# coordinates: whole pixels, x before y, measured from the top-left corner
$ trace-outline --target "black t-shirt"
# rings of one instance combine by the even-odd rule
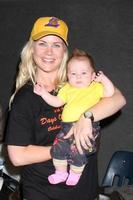
[[[28,83],[19,90],[15,96],[9,116],[7,124],[5,143],[10,145],[25,146],[30,145],[34,145],[45,146],[52,145],[54,138],[61,128],[60,122],[61,118],[62,107],[58,108],[53,107],[48,105],[41,97],[33,93],[33,87],[31,83]],[[47,177],[54,172],[54,168],[51,160],[44,162],[24,166],[22,172],[22,182],[24,188],[31,187],[52,199],[63,200],[72,200],[76,199],[83,200],[93,200],[96,194],[97,186],[97,155],[95,154],[89,157],[88,163],[79,182],[76,186],[72,187],[66,186],[63,184],[51,185],[48,181]]]

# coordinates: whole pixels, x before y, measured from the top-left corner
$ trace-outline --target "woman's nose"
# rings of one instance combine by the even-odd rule
[[[48,46],[46,51],[48,55],[51,55],[52,53],[52,47]]]

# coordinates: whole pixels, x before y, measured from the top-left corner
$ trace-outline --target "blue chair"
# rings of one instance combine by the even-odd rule
[[[105,173],[104,178],[103,178],[101,186],[104,187],[110,187],[114,185],[120,187],[124,185],[133,185],[133,152],[125,151],[116,151],[113,155],[107,167],[107,169]]]

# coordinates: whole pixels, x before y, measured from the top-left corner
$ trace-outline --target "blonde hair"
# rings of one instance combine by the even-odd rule
[[[21,55],[21,61],[19,65],[19,69],[18,74],[16,80],[15,90],[10,99],[9,104],[9,108],[11,108],[11,105],[13,101],[15,95],[21,87],[27,83],[29,81],[30,81],[34,84],[33,85],[36,83],[35,76],[37,67],[33,59],[33,55],[32,57],[33,51],[33,42],[34,42],[31,38],[26,44],[22,50]],[[66,65],[68,58],[68,50],[65,44],[64,43],[65,52],[64,50],[64,55],[60,66],[58,71],[56,83],[56,90],[63,86],[67,79],[66,76]]]

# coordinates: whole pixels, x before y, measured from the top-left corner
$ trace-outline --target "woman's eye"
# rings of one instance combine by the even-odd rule
[[[39,46],[42,46],[46,47],[48,45],[45,43],[41,42],[40,41]]]
[[[54,44],[53,47],[56,48],[60,48],[62,46],[59,44]]]

